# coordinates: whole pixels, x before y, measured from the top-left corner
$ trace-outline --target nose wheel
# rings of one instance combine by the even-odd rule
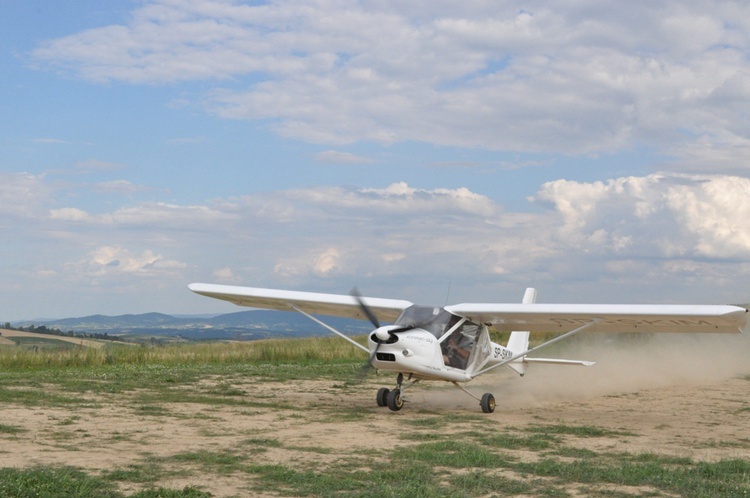
[[[384,387],[379,389],[376,395],[376,402],[379,407],[383,407],[387,406],[391,411],[398,411],[402,409],[404,405],[404,400],[401,392],[418,381],[418,379],[405,386],[402,385],[404,379],[403,374],[399,374],[397,378],[397,385],[395,389],[391,390]]]
[[[376,400],[377,404],[379,407],[383,407],[387,406],[387,401],[390,390],[384,387],[379,389],[376,396]]]
[[[387,404],[388,408],[392,411],[398,411],[402,408],[404,403],[403,399],[401,395],[401,390],[397,388],[389,392],[387,399]]]

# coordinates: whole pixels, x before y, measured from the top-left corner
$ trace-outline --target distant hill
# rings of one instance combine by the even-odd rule
[[[326,329],[298,313],[268,310],[251,310],[215,316],[175,316],[159,313],[129,314],[116,316],[94,315],[84,317],[37,321],[13,322],[12,327],[46,326],[51,329],[91,333],[106,333],[110,335],[149,336],[168,336],[196,340],[220,339],[251,340],[270,337],[305,337],[331,334]],[[369,322],[345,318],[323,317],[324,322],[348,335],[359,335],[368,333],[373,329]]]

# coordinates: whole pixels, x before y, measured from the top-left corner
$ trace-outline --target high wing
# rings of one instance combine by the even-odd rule
[[[444,307],[446,311],[467,318],[476,323],[485,323],[501,330],[521,330],[533,332],[564,332],[587,325],[587,331],[604,332],[646,332],[740,333],[748,324],[748,311],[745,307],[725,305],[637,305],[464,303]],[[300,310],[312,314],[344,317],[368,320],[357,301],[352,295],[318,293],[198,283],[188,285],[190,290],[201,295],[228,301],[241,306],[289,311]],[[403,300],[364,297],[363,300],[381,322],[392,322],[413,303]]]
[[[368,319],[355,298],[351,295],[331,294],[221,285],[199,283],[195,283],[188,286],[191,291],[205,296],[228,301],[241,306],[288,311],[301,310],[307,313],[352,318],[364,320]],[[392,322],[396,320],[403,310],[414,304],[409,301],[390,299],[362,297],[368,308],[374,312],[378,319],[384,322]]]
[[[740,306],[718,305],[596,305],[574,304],[521,304],[466,303],[444,307],[447,311],[467,318],[475,322],[489,324],[501,330],[527,330],[533,332],[546,332],[565,331],[588,324],[592,324],[586,331],[605,332],[634,332],[655,333],[659,332],[714,333],[741,333],[748,323],[748,310]]]

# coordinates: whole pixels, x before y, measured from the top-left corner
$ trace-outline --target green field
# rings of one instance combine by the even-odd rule
[[[374,388],[357,380],[363,357],[342,341],[327,338],[239,343],[185,344],[156,347],[113,347],[100,350],[51,350],[0,349],[0,402],[6,410],[16,407],[45,420],[44,434],[33,434],[36,428],[18,423],[0,423],[0,441],[12,444],[43,437],[50,451],[87,452],[125,443],[139,447],[128,463],[99,469],[56,464],[0,468],[0,496],[161,497],[217,496],[212,484],[224,480],[239,484],[227,495],[380,497],[533,496],[750,496],[750,462],[744,458],[725,458],[708,462],[658,452],[632,453],[616,450],[617,443],[639,435],[627,430],[614,430],[594,425],[531,423],[509,428],[500,423],[487,431],[487,417],[480,413],[422,410],[414,406],[395,415],[358,402],[361,390]],[[197,433],[216,445],[161,454],[148,436],[114,429],[103,438],[89,420],[99,420],[111,405],[134,418],[159,428],[200,426]],[[277,420],[330,432],[345,426],[362,426],[362,438],[383,438],[383,444],[369,447],[331,447],[317,441],[314,431],[302,446],[267,430],[259,423],[242,429],[219,429],[219,420]],[[320,401],[297,401],[285,395],[284,389],[307,384],[320,391]],[[594,439],[601,443],[598,450],[583,449],[579,443]],[[747,456],[750,440],[737,442],[736,450]],[[13,461],[13,455],[0,448],[1,461]]]
[[[52,338],[42,337],[37,338],[33,337],[15,337],[11,339],[16,345],[26,349],[35,350],[43,349],[44,350],[68,350],[78,348],[75,344]]]

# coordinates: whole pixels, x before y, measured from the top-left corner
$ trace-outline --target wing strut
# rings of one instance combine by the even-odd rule
[[[496,368],[507,364],[513,361],[523,357],[532,352],[557,342],[563,339],[578,333],[590,327],[599,323],[600,319],[594,319],[593,321],[550,340],[542,344],[527,350],[527,351],[516,354],[509,358],[482,370],[472,377],[476,377],[492,370]]]
[[[306,312],[301,309],[294,304],[290,304],[290,307],[315,322],[344,339],[348,341],[355,346],[365,351],[369,354],[370,352],[368,348],[358,343],[349,337],[330,326]]]

